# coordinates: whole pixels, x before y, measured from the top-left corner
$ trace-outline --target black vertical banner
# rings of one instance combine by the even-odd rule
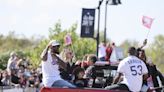
[[[83,7],[82,13],[81,28],[81,37],[93,38],[94,34],[94,28],[95,14],[95,9],[84,9]]]

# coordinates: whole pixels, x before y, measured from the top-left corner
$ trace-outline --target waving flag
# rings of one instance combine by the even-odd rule
[[[72,44],[72,40],[70,35],[68,34],[67,34],[64,39],[65,41],[66,46],[67,45],[71,45]]]
[[[143,25],[149,29],[151,28],[152,23],[154,19],[146,16],[144,16],[143,15],[142,20]]]

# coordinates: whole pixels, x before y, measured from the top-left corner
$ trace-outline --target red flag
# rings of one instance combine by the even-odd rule
[[[150,29],[153,21],[155,19],[145,16],[142,17],[142,22],[144,26]]]
[[[70,35],[68,33],[65,37],[65,44],[68,45],[72,44],[72,40]]]

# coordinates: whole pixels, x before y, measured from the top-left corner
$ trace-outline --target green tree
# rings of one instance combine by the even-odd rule
[[[129,47],[132,46],[136,47],[137,49],[139,47],[138,42],[134,40],[126,40],[120,45],[121,49],[122,47],[124,51],[124,55],[127,56],[129,54],[127,52]]]
[[[164,64],[164,35],[158,35],[154,38],[154,42],[151,44],[150,45],[148,49],[147,50],[147,56],[151,58],[153,62],[154,63],[155,63],[158,69],[159,68],[164,74],[164,68],[163,70]]]
[[[30,53],[29,57],[32,62],[33,66],[36,67],[40,64],[41,60],[40,59],[40,55],[43,50],[50,40],[54,39],[59,41],[61,43],[61,47],[60,50],[62,50],[65,46],[64,41],[64,37],[67,35],[65,34],[70,34],[70,35],[72,39],[72,45],[70,46],[73,50],[75,54],[77,60],[78,59],[82,59],[82,58],[85,54],[89,54],[91,53],[96,54],[96,42],[95,40],[90,38],[91,39],[85,38],[80,38],[80,36],[76,33],[77,25],[78,24],[73,24],[70,28],[63,30],[62,30],[60,21],[58,22],[54,25],[54,27],[49,29],[49,37],[48,39],[44,39],[40,42],[38,46],[34,47],[31,51],[30,49]]]
[[[14,51],[17,52],[18,56],[21,58],[27,57],[28,55],[29,50],[32,50],[29,48],[32,48],[35,44],[36,46],[36,44],[35,40],[28,39],[23,36],[24,35],[19,35],[15,34],[15,32],[14,31],[10,31],[7,36],[0,35],[0,46],[1,44],[0,49],[0,64],[1,62],[0,67],[1,69],[5,69],[7,66],[6,67],[7,63],[7,62],[9,58],[10,52]],[[19,37],[21,38],[18,38]]]
[[[65,48],[63,47],[64,45],[64,38],[66,34],[70,34],[70,35],[72,39],[73,44],[72,44],[71,48],[72,48],[75,54],[77,59],[81,59],[85,54],[92,53],[96,53],[96,42],[95,40],[90,38],[91,39],[87,38],[80,38],[80,36],[76,33],[77,25],[78,24],[73,24],[70,28],[65,30],[61,30],[61,23],[59,22],[58,24],[57,22],[54,28],[51,28],[50,33],[50,39],[55,39],[60,41],[63,45],[61,49]]]
[[[0,54],[0,61],[1,65],[0,63],[0,69],[4,69],[2,70],[6,69],[8,60],[9,58],[9,53],[7,52]]]

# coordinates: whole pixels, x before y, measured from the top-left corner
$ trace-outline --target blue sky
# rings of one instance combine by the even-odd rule
[[[33,35],[39,35],[48,36],[48,29],[54,25],[58,20],[61,20],[62,25],[62,29],[66,29],[70,27],[73,23],[78,23],[77,33],[80,33],[81,14],[82,8],[93,8],[97,7],[98,3],[99,0],[0,0],[0,12],[1,10],[0,17],[0,34],[4,34],[5,35],[10,31],[14,30],[17,34],[23,34],[27,37],[29,37]],[[141,43],[145,38],[148,32],[148,29],[143,26],[141,20],[143,15],[145,15],[151,17],[155,19],[152,25],[148,39],[149,42],[152,42],[155,35],[162,34],[164,35],[164,10],[163,12],[164,6],[164,0],[121,0],[122,4],[117,6],[108,5],[108,9],[107,32],[107,37],[109,38],[117,44],[119,44],[126,39],[139,41]],[[101,7],[101,22],[100,30],[104,31],[104,13],[105,1],[107,0],[104,0],[104,1]],[[97,29],[97,18],[95,22],[95,29]],[[97,16],[97,12],[96,10],[96,14]]]

